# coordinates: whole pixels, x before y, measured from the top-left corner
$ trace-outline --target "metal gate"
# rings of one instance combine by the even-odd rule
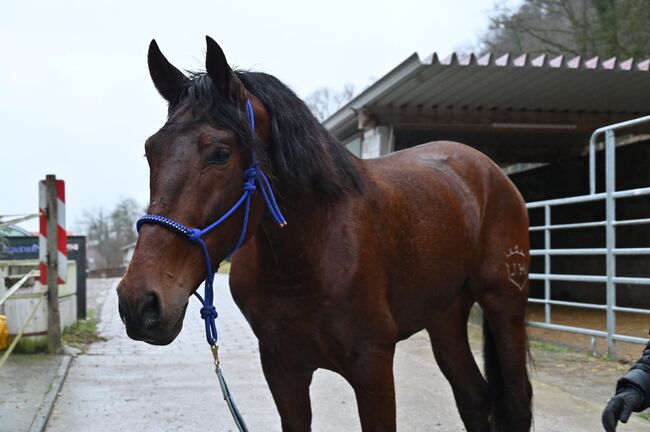
[[[616,313],[629,313],[650,314],[650,309],[621,307],[616,305],[616,292],[618,284],[647,285],[650,296],[650,277],[625,277],[617,276],[616,265],[616,257],[624,255],[650,256],[650,247],[616,248],[616,229],[621,226],[640,225],[650,225],[650,217],[620,220],[616,220],[616,204],[618,200],[646,195],[650,195],[650,187],[646,187],[617,191],[615,184],[616,132],[622,129],[650,122],[650,116],[640,118],[608,126],[598,129],[592,134],[589,144],[589,181],[590,193],[586,195],[532,202],[527,204],[528,210],[543,209],[544,215],[543,224],[530,227],[531,232],[542,231],[544,235],[544,249],[532,249],[530,253],[531,257],[540,256],[544,258],[544,273],[530,273],[530,280],[539,280],[544,282],[544,298],[530,298],[528,302],[544,304],[544,322],[528,322],[529,326],[570,332],[592,336],[592,344],[598,336],[606,339],[608,352],[611,358],[615,358],[615,341],[645,344],[647,339],[619,334],[616,330]],[[551,296],[551,284],[555,281],[593,283],[604,283],[606,288],[606,304],[598,304],[553,300]],[[551,309],[553,305],[602,310],[606,311],[606,331],[557,324],[552,322]],[[552,232],[560,230],[588,228],[603,227],[605,231],[605,248],[552,248]],[[553,273],[551,267],[551,256],[569,256],[597,255],[605,257],[605,274],[599,275]],[[605,203],[605,220],[557,224],[553,224],[553,209],[568,205],[599,201]],[[605,192],[596,193],[596,140],[601,135],[605,135]]]

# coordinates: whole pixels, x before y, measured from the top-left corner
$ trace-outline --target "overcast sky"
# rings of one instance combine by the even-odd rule
[[[146,64],[148,42],[154,37],[169,60],[181,69],[202,69],[207,33],[221,44],[231,66],[271,73],[289,85],[303,98],[320,87],[342,88],[349,81],[359,89],[382,76],[415,51],[423,58],[435,51],[444,55],[458,49],[472,47],[485,29],[495,0],[417,1],[413,0],[371,1],[207,1],[57,1],[1,0],[0,11],[0,215],[37,212],[37,181],[51,172],[66,181],[68,227],[74,229],[84,209],[111,208],[120,198],[133,197],[144,206],[148,199],[148,168],[142,153],[145,139],[163,125],[167,107],[151,84]],[[37,224],[24,224],[29,229],[36,230]]]

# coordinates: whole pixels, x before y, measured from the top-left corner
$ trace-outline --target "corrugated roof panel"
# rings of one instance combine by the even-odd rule
[[[650,73],[650,59],[642,60],[594,57],[590,58],[540,55],[534,56],[526,54],[516,56],[505,54],[497,58],[489,53],[479,58],[473,55],[458,56],[454,53],[442,60],[435,53],[423,61],[414,54],[325,121],[325,126],[332,130],[350,129],[356,121],[356,111],[364,107],[447,107],[475,109],[496,109],[527,111],[643,113],[650,112]]]

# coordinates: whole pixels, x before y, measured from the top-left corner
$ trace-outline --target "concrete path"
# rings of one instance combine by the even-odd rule
[[[50,356],[42,354],[25,355],[13,353],[0,370],[0,431],[31,431],[40,432],[45,425],[68,368],[70,360],[70,356]]]
[[[101,317],[100,332],[108,341],[93,344],[87,354],[76,357],[54,408],[46,430],[52,432],[91,431],[194,431],[199,430],[234,431],[229,412],[222,398],[211,365],[211,355],[204,338],[198,303],[192,300],[186,316],[184,328],[177,340],[168,347],[155,347],[127,339],[117,311],[117,297],[112,288],[107,294]],[[218,308],[222,366],[230,387],[251,431],[280,431],[280,421],[262,374],[258,356],[256,339],[231,299],[227,285],[227,276],[218,275],[215,281]],[[398,430],[403,431],[464,431],[456,409],[450,387],[435,364],[425,332],[399,344],[395,363],[398,409]],[[556,386],[535,381],[535,430],[554,432],[600,431],[601,400],[606,400],[607,394],[599,395],[595,403],[573,395]],[[317,371],[311,389],[315,431],[359,431],[358,419],[352,390],[342,378],[330,372]],[[632,418],[630,424],[620,428],[621,432],[648,431],[650,423]],[[478,332],[474,332],[473,342],[479,342]]]

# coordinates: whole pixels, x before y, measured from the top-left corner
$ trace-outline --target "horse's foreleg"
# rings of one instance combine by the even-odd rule
[[[292,368],[283,363],[278,361],[260,345],[260,354],[263,371],[281,419],[283,432],[310,432],[312,416],[309,390],[314,370]]]
[[[396,428],[396,418],[395,395],[393,373],[393,367],[394,345],[391,349],[374,347],[358,348],[345,375],[346,379],[351,383],[355,393],[363,432],[394,432]]]

